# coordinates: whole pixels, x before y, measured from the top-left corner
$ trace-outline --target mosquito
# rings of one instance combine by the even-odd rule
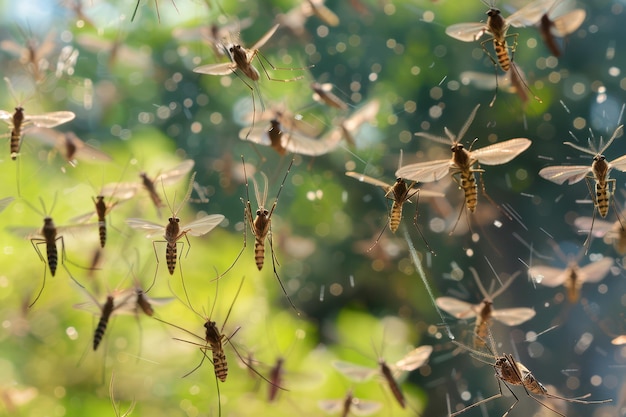
[[[513,281],[519,274],[519,272],[514,274],[497,290],[491,293],[487,292],[482,283],[475,269],[470,267],[472,273],[479,289],[484,299],[478,304],[473,304],[451,297],[438,297],[435,302],[439,308],[459,319],[467,319],[476,318],[474,329],[474,348],[483,348],[487,339],[492,320],[495,319],[508,326],[516,326],[529,320],[536,315],[534,309],[521,307],[517,308],[497,309],[493,308],[493,301],[508,288]]]
[[[479,173],[481,177],[482,193],[487,199],[493,202],[486,192],[482,178],[484,170],[480,168],[480,164],[489,165],[498,165],[506,163],[512,160],[531,145],[531,141],[526,138],[517,138],[494,144],[475,150],[466,150],[461,141],[475,117],[480,104],[476,105],[457,136],[444,127],[448,139],[423,132],[416,132],[416,136],[421,137],[441,143],[451,143],[452,159],[432,161],[408,165],[402,167],[396,171],[396,177],[403,178],[413,181],[426,182],[436,181],[448,175],[457,183],[464,193],[466,207],[472,213],[476,211],[478,190],[475,173]],[[459,219],[462,212],[462,209],[459,213]]]
[[[77,166],[79,160],[87,162],[112,162],[112,157],[104,152],[95,148],[81,140],[72,132],[60,132],[53,129],[42,127],[33,127],[28,130],[29,137],[51,146],[62,155],[65,160],[73,167]]]
[[[567,267],[563,269],[547,266],[534,266],[528,269],[530,276],[536,283],[550,287],[556,287],[562,285],[566,288],[568,301],[573,304],[579,300],[582,284],[587,283],[596,283],[602,280],[609,272],[614,263],[614,259],[610,257],[604,257],[601,259],[590,263],[580,268],[576,260],[570,260]]]
[[[29,37],[22,28],[19,28],[24,40],[24,46],[13,40],[5,39],[0,42],[0,49],[15,55],[19,56],[19,61],[32,75],[35,82],[39,83],[44,81],[46,77],[46,72],[50,67],[50,58],[57,46],[55,39],[56,34],[55,31],[50,31],[42,42],[31,36]]]
[[[319,138],[309,136],[305,133],[300,131],[282,116],[278,115],[270,121],[270,126],[261,126],[246,128],[242,129],[239,134],[240,139],[249,141],[260,145],[272,147],[280,156],[285,155],[287,152],[297,154],[312,156],[316,156],[323,155],[332,151],[338,147],[341,138],[339,135],[329,134]]]
[[[39,210],[26,201],[24,201],[28,206],[43,217],[43,227],[37,231],[27,227],[14,227],[8,228],[17,235],[22,235],[29,239],[40,259],[44,264],[44,274],[41,287],[35,298],[29,306],[30,309],[38,300],[42,293],[45,286],[46,277],[48,267],[52,276],[55,276],[59,260],[59,256],[57,242],[61,243],[61,263],[70,277],[79,287],[83,286],[74,278],[65,264],[66,256],[64,239],[62,232],[73,229],[82,228],[82,225],[77,225],[57,227],[46,208],[42,198],[40,196],[40,202],[42,206],[43,212]],[[45,245],[46,257],[44,258],[40,248],[41,245]],[[51,212],[56,204],[56,195],[52,207]]]
[[[549,3],[552,3],[548,11],[543,15],[538,23],[539,30],[544,42],[554,57],[559,57],[561,53],[555,37],[564,38],[573,33],[580,27],[586,18],[586,13],[584,9],[579,9],[573,8],[573,2],[568,0],[545,0]]]
[[[21,148],[21,144],[25,133],[28,127],[31,126],[51,128],[70,121],[75,118],[75,114],[70,111],[61,111],[45,113],[40,115],[33,115],[27,114],[22,106],[18,105],[13,113],[4,110],[0,110],[0,119],[9,125],[11,130],[10,135],[10,152],[12,160],[16,160]],[[13,91],[12,84],[6,76],[4,79],[11,92]]]
[[[545,387],[538,381],[528,368],[518,361],[510,354],[497,355],[493,338],[489,332],[491,348],[494,353],[488,353],[476,350],[455,341],[452,342],[466,350],[476,359],[482,362],[489,363],[494,369],[500,392],[485,399],[480,400],[458,411],[449,414],[449,417],[453,417],[461,414],[470,409],[481,405],[503,396],[502,389],[502,383],[509,390],[515,399],[514,402],[502,416],[507,416],[518,403],[519,399],[515,394],[509,385],[515,385],[523,387],[527,395],[540,405],[563,417],[567,417],[538,399],[535,395],[540,395],[552,399],[556,399],[569,402],[583,404],[601,404],[611,402],[613,399],[601,400],[585,400],[590,394],[572,398],[563,397],[549,393]],[[495,361],[492,363],[486,362],[485,359]]]
[[[432,346],[424,345],[412,350],[408,353],[400,360],[393,364],[389,365],[380,357],[378,361],[379,368],[375,368],[365,367],[351,363],[342,361],[334,361],[332,364],[337,370],[349,379],[356,382],[364,382],[376,375],[381,375],[386,382],[395,398],[402,408],[406,408],[406,400],[402,391],[396,379],[400,373],[413,371],[426,363],[432,351]]]
[[[481,46],[484,52],[492,62],[497,73],[498,64],[504,72],[509,72],[512,68],[513,55],[517,47],[518,33],[510,34],[507,33],[510,26],[517,27],[531,26],[537,23],[544,14],[548,12],[550,5],[546,0],[535,0],[520,9],[505,19],[501,14],[500,10],[492,6],[489,9],[486,13],[488,17],[486,23],[481,22],[471,23],[461,23],[452,25],[446,28],[446,34],[458,40],[466,42],[475,42],[485,34],[492,36],[481,42]],[[485,46],[489,41],[493,43],[496,58],[495,60]],[[510,47],[507,42],[508,37],[512,39],[513,44]],[[490,104],[490,108],[495,101],[495,95]]]
[[[238,70],[256,84],[260,77],[260,72],[251,64],[255,57],[260,54],[259,50],[274,34],[280,25],[278,23],[271,28],[250,48],[245,48],[240,44],[222,45],[227,50],[231,62],[205,65],[194,68],[193,72],[202,74],[215,75],[230,75]],[[272,81],[289,82],[300,80],[303,76],[286,79],[278,79],[270,77],[263,65],[262,61],[259,61],[268,79]],[[301,68],[280,68],[274,67],[266,58],[266,61],[273,70],[298,70]],[[254,107],[254,87],[242,80],[251,91],[253,105]],[[259,93],[262,108],[264,108],[263,102]],[[256,113],[256,108],[252,110]]]
[[[347,111],[349,108],[348,104],[335,95],[332,91],[334,84],[328,83],[321,84],[316,82],[312,82],[309,87],[314,91],[313,98],[317,102],[325,104],[330,107],[332,107],[340,110]]]
[[[216,381],[226,382],[228,374],[228,365],[226,356],[224,350],[224,344],[229,343],[241,361],[252,371],[270,384],[273,384],[243,359],[234,344],[232,343],[232,339],[241,327],[236,328],[231,335],[227,337],[224,333],[224,329],[231,313],[235,302],[239,295],[244,283],[245,277],[243,277],[239,285],[238,289],[228,310],[221,328],[218,328],[216,322],[211,319],[213,315],[213,310],[216,304],[217,297],[217,293],[208,318],[204,317],[197,312],[188,303],[188,307],[196,314],[205,320],[204,326],[205,330],[204,336],[200,336],[185,329],[179,326],[165,321],[157,317],[155,319],[170,326],[174,327],[196,338],[203,342],[200,343],[178,338],[173,339],[197,346],[202,353],[202,358],[199,364],[190,371],[183,375],[183,378],[188,376],[201,367],[205,359],[209,359],[213,364],[219,401],[219,386]],[[212,358],[208,358],[207,351],[212,351]],[[221,415],[221,402],[220,400],[218,415]]]
[[[592,234],[594,220],[597,211],[603,219],[607,216],[611,199],[614,203],[613,197],[616,187],[616,180],[608,177],[612,168],[626,173],[626,154],[610,162],[606,161],[606,157],[603,154],[616,138],[623,130],[623,125],[619,125],[615,130],[613,134],[606,144],[602,145],[602,138],[600,141],[600,149],[598,150],[589,139],[588,143],[590,148],[585,148],[570,142],[563,143],[579,151],[592,155],[593,159],[591,166],[551,166],[543,168],[539,172],[540,176],[561,186],[566,180],[569,185],[573,184],[585,179],[594,204],[594,209],[589,233],[584,245],[588,249]],[[595,181],[595,189],[593,192],[590,181]],[[616,210],[616,214],[621,222],[619,215]]]
[[[355,415],[364,417],[376,413],[382,408],[382,404],[379,402],[364,400],[354,397],[352,390],[349,390],[344,398],[336,399],[322,400],[318,401],[318,406],[324,411],[329,414],[334,414],[341,413],[341,417],[347,417],[351,412]]]
[[[613,223],[602,220],[595,220],[595,223],[593,217],[582,216],[575,219],[574,224],[580,233],[590,234],[592,223],[594,226],[592,236],[599,238],[604,238],[605,243],[612,243],[615,249],[618,253],[623,255],[626,254],[626,230],[619,219]],[[622,212],[621,217],[622,219],[626,213]]]
[[[173,275],[176,266],[177,258],[177,249],[178,241],[184,237],[189,247],[191,246],[187,235],[196,236],[202,236],[211,231],[223,221],[224,216],[220,214],[208,215],[195,220],[188,224],[183,226],[179,224],[180,220],[178,214],[189,198],[193,189],[195,172],[191,177],[186,195],[182,200],[179,206],[175,210],[170,205],[171,216],[168,220],[168,224],[165,226],[145,220],[136,218],[130,218],[125,221],[130,227],[141,230],[147,231],[146,237],[151,238],[159,235],[163,236],[164,240],[157,240],[153,241],[153,247],[157,261],[157,272],[159,259],[156,248],[156,243],[166,243],[166,251],[165,256],[169,274]],[[155,282],[153,282],[147,291],[151,289]],[[179,243],[184,245],[184,241]]]
[[[415,181],[408,183],[399,176],[393,184],[389,184],[380,180],[355,172],[351,171],[346,173],[347,176],[351,177],[363,182],[380,187],[385,191],[385,197],[393,202],[389,212],[388,221],[385,227],[388,225],[392,233],[396,232],[401,222],[404,203],[411,202],[412,197],[416,196],[416,205],[419,201],[419,197],[444,197],[443,193],[414,188],[417,182]],[[414,217],[414,224],[430,251],[433,252],[426,241],[417,223],[417,205],[416,208],[416,213]],[[402,161],[402,153],[399,160],[399,167],[401,167]],[[379,237],[374,244],[378,244]]]
[[[195,164],[193,160],[187,159],[174,167],[159,174],[153,178],[149,177],[146,172],[141,172],[139,175],[142,181],[138,182],[124,182],[110,183],[103,186],[100,195],[113,197],[119,200],[124,200],[132,198],[138,191],[139,189],[144,188],[148,193],[160,216],[160,208],[165,206],[157,190],[157,186],[165,186],[174,184],[186,176],[191,170]]]

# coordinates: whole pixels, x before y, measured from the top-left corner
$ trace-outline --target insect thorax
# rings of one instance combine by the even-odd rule
[[[209,344],[213,345],[221,343],[222,336],[219,331],[216,325],[216,321],[208,321],[203,325],[206,329],[205,339]]]
[[[596,155],[593,159],[592,167],[592,171],[597,182],[602,182],[603,183],[606,181],[610,168],[609,164],[607,163],[604,155]]]

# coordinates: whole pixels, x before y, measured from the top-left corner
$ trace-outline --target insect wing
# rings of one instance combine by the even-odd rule
[[[537,266],[529,268],[529,273],[533,280],[537,283],[550,287],[555,287],[563,284],[567,279],[571,271],[570,268],[564,269],[566,270],[545,266]]]
[[[335,361],[331,363],[335,369],[341,373],[346,377],[351,380],[355,382],[364,382],[370,379],[380,371],[376,368],[371,368],[362,366],[347,362],[341,361]]]
[[[150,238],[163,235],[165,231],[165,226],[145,220],[137,218],[130,218],[126,220],[127,225],[132,228],[140,230],[147,231],[146,237]]]
[[[606,257],[599,260],[586,265],[580,268],[579,273],[579,279],[583,282],[595,283],[601,281],[607,274],[612,266],[614,262],[613,258]]]
[[[515,326],[523,323],[529,320],[534,317],[536,313],[533,309],[529,308],[510,308],[508,309],[500,309],[492,311],[492,317],[495,319],[508,326]]]
[[[2,120],[6,123],[12,126],[13,124],[13,114],[8,112],[4,110],[0,110],[0,120]]]
[[[539,22],[543,15],[549,12],[554,3],[559,0],[535,0],[520,9],[505,19],[507,24],[516,27],[532,26]]]
[[[213,229],[220,224],[224,220],[224,216],[220,214],[211,215],[205,216],[190,223],[184,226],[180,226],[183,231],[189,229],[188,234],[192,236],[201,236],[207,233]]]
[[[229,75],[233,73],[237,69],[237,65],[231,61],[227,63],[210,64],[197,67],[193,69],[193,72],[198,73],[210,75]]]
[[[290,152],[310,156],[317,156],[326,154],[335,149],[339,143],[339,138],[334,135],[325,136],[319,139],[312,138],[296,132],[290,132],[284,131],[281,137],[281,141],[285,149]]]
[[[610,162],[609,164],[611,168],[624,172],[626,171],[626,155],[623,155],[623,156],[616,159]]]
[[[105,197],[114,198],[118,200],[126,200],[130,199],[135,196],[141,185],[140,183],[134,183],[126,182],[124,183],[113,183],[105,184],[100,191],[99,195],[101,195]]]
[[[195,164],[192,159],[185,160],[175,167],[167,171],[162,173],[156,177],[153,182],[156,186],[160,184],[167,185],[173,184],[181,179],[188,173],[189,173]]]
[[[569,185],[579,182],[588,175],[591,170],[591,166],[552,166],[543,168],[539,171],[539,175],[545,179],[546,179],[560,185],[567,181]]]
[[[252,55],[247,57],[249,61],[254,53],[254,51],[259,49],[264,46],[267,41],[271,38],[278,28],[280,24],[276,24],[271,28],[250,48],[249,47],[248,53]]]
[[[590,230],[592,225],[593,225],[592,235],[597,238],[601,238],[608,234],[613,235],[612,231],[615,223],[613,223],[598,219],[594,219],[590,217],[583,216],[575,219],[574,224],[577,229],[578,229],[578,233],[583,233],[587,234]],[[617,232],[616,235],[615,237],[618,237]],[[617,224],[619,227],[619,222]]]
[[[451,297],[439,297],[436,299],[436,303],[439,308],[445,311],[449,314],[459,319],[469,319],[475,317],[477,314],[478,305],[476,305]]]
[[[408,353],[405,357],[394,364],[393,367],[395,371],[404,371],[409,372],[414,370],[420,367],[426,363],[433,349],[432,346],[425,345],[417,348]]]
[[[516,138],[484,147],[471,152],[471,156],[476,159],[482,164],[489,165],[497,165],[509,162],[522,152],[526,150],[532,143],[529,139],[523,138]]]
[[[406,165],[396,171],[396,177],[408,179],[413,181],[426,182],[431,182],[436,181],[448,175],[451,167],[453,166],[451,160],[438,160],[428,162]]]
[[[458,23],[460,24],[455,24],[448,27],[445,29],[446,34],[458,40],[466,42],[472,42],[478,40],[487,30],[487,26],[483,23]]]
[[[271,146],[272,144],[271,140],[269,137],[268,128],[265,126],[259,126],[251,128],[245,128],[239,131],[239,138],[242,140],[246,140],[260,145],[267,146]]]
[[[15,200],[15,198],[11,196],[9,197],[7,197],[0,199],[0,212],[1,212],[9,206],[11,202]]]
[[[559,16],[553,17],[549,13],[549,18],[552,22],[550,30],[553,36],[560,37],[565,37],[576,31],[582,24],[586,18],[586,12],[582,9],[575,9]]]
[[[387,192],[392,186],[384,182],[366,175],[355,172],[349,171],[351,172],[346,172],[346,175],[350,177],[354,178],[361,182],[365,182],[382,188]]]
[[[375,118],[378,113],[380,109],[380,100],[372,100],[357,110],[341,124],[343,127],[349,134],[354,135],[363,123],[371,122]]]
[[[73,112],[69,111],[60,111],[58,112],[53,112],[47,113],[40,115],[26,115],[24,122],[29,122],[38,127],[52,128],[64,123],[68,122],[74,119],[76,116]]]

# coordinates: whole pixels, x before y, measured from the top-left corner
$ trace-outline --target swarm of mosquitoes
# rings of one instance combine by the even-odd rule
[[[113,164],[113,156],[59,127],[76,119],[75,113],[67,110],[30,114],[27,101],[0,112],[0,118],[8,125],[5,169],[15,170],[16,195],[0,199],[0,211],[14,204],[41,215],[43,226],[7,226],[13,235],[27,238],[43,267],[39,283],[23,303],[24,316],[38,309],[61,265],[73,291],[85,300],[73,307],[94,313],[90,344],[76,366],[84,366],[91,353],[106,349],[112,322],[117,315],[146,315],[162,324],[162,338],[155,343],[176,349],[199,350],[197,366],[167,378],[188,378],[212,367],[215,383],[208,411],[187,406],[186,415],[234,415],[233,403],[250,401],[249,413],[254,412],[254,397],[221,392],[230,381],[228,369],[245,368],[256,385],[267,384],[267,403],[281,402],[296,415],[395,415],[397,406],[414,415],[422,415],[423,401],[405,391],[411,384],[404,382],[407,374],[420,369],[427,389],[445,387],[446,396],[429,398],[451,417],[459,415],[494,415],[494,399],[505,403],[503,416],[523,414],[515,407],[529,397],[541,415],[590,415],[615,400],[620,402],[603,415],[624,415],[623,398],[600,398],[566,383],[571,395],[563,395],[539,379],[559,381],[573,371],[551,376],[522,364],[515,345],[532,341],[514,341],[508,354],[507,340],[492,331],[493,320],[515,329],[543,312],[542,304],[516,307],[495,300],[526,276],[527,286],[564,287],[565,310],[554,326],[534,335],[538,337],[563,325],[577,304],[616,347],[626,343],[622,318],[603,317],[583,296],[583,284],[598,283],[610,274],[619,275],[622,266],[612,257],[599,255],[583,266],[578,265],[599,237],[620,255],[626,254],[626,214],[619,209],[620,187],[609,171],[626,171],[626,155],[608,161],[603,153],[623,137],[622,113],[608,139],[591,135],[586,146],[565,140],[565,147],[593,157],[591,163],[562,164],[543,167],[538,176],[557,184],[586,182],[591,214],[571,221],[581,236],[579,256],[566,255],[552,239],[552,252],[567,266],[560,268],[525,240],[529,255],[512,274],[494,273],[489,285],[474,267],[467,268],[474,280],[438,298],[431,285],[436,278],[425,275],[422,260],[437,263],[437,253],[446,250],[431,244],[418,206],[445,207],[448,197],[462,201],[446,223],[449,235],[469,234],[473,242],[486,233],[477,216],[490,207],[503,222],[524,224],[512,207],[495,201],[488,192],[489,166],[507,164],[531,147],[532,140],[523,136],[482,145],[481,138],[466,140],[479,111],[497,105],[498,92],[509,89],[519,96],[522,107],[541,101],[514,56],[524,37],[512,28],[537,27],[551,56],[560,57],[563,40],[578,31],[587,15],[570,0],[533,0],[509,15],[488,3],[486,17],[476,22],[451,24],[444,33],[460,41],[477,43],[493,68],[493,74],[463,73],[472,85],[497,91],[487,105],[474,104],[465,122],[445,121],[446,125],[461,126],[457,134],[445,126],[442,135],[420,130],[413,135],[425,151],[407,157],[415,162],[404,164],[401,152],[394,182],[366,174],[367,163],[359,158],[363,126],[374,125],[384,106],[383,99],[370,99],[356,105],[333,83],[306,79],[314,66],[277,67],[261,52],[282,30],[304,40],[312,37],[303,25],[310,17],[335,30],[341,30],[339,17],[321,0],[301,0],[292,10],[280,14],[266,32],[248,48],[233,34],[253,24],[251,17],[237,21],[226,15],[197,29],[176,29],[172,35],[181,42],[199,39],[213,51],[215,60],[192,68],[198,76],[236,77],[249,93],[250,109],[237,136],[249,145],[250,155],[226,155],[219,162],[222,171],[241,183],[241,249],[235,257],[202,272],[186,267],[186,258],[200,256],[194,242],[232,219],[232,213],[187,215],[188,203],[205,204],[210,200],[195,168],[198,161],[188,158],[158,170],[142,172],[132,181],[126,163],[118,181],[93,185],[92,210],[71,219],[67,225],[57,226],[52,216],[56,202],[21,193],[26,180],[20,161],[32,157],[37,143],[47,146],[49,160],[59,153],[64,162],[63,173],[87,164]],[[281,258],[306,247],[303,241],[293,241],[291,250],[280,242],[280,197],[290,186],[289,175],[312,176],[316,161],[332,153],[345,153],[366,164],[360,171],[354,162],[345,175],[381,189],[379,198],[388,202],[386,225],[365,244],[364,254],[380,258],[391,237],[406,246],[439,322],[430,323],[428,335],[449,341],[415,347],[405,343],[402,359],[388,363],[377,347],[377,366],[366,366],[320,354],[321,360],[344,377],[345,396],[337,399],[307,397],[318,410],[290,399],[299,384],[291,385],[287,369],[290,354],[281,355],[272,366],[255,359],[253,346],[244,347],[240,340],[247,323],[226,330],[231,313],[237,314],[239,296],[258,271],[270,270],[288,306],[284,310],[296,320],[306,320]],[[0,49],[15,56],[17,66],[38,88],[72,75],[80,65],[78,48],[66,47],[58,52],[51,37],[40,43],[3,40]],[[261,84],[298,83],[311,97],[311,104],[335,116],[330,123],[312,123],[305,109],[290,109],[286,98],[281,104],[264,101]],[[492,393],[480,392],[467,384],[468,365],[443,372],[439,380],[427,381],[433,368],[448,369],[444,362],[457,355],[470,356],[476,366],[492,366],[495,378]],[[113,368],[105,378],[114,415],[128,416],[150,399],[120,389],[120,375]],[[5,386],[1,397],[8,414],[17,414],[40,394],[36,389]],[[101,289],[100,277],[107,275],[106,256],[120,258],[128,273],[114,288]],[[77,260],[66,246],[88,234],[98,242],[91,259]],[[202,328],[158,312],[175,303],[197,316]],[[110,61],[132,59],[134,52],[123,58],[123,44],[93,46],[96,40],[77,37],[76,42],[101,50],[109,47]],[[88,4],[70,0],[67,5],[82,25],[98,27],[89,17]],[[358,388],[374,378],[381,384],[385,400],[362,397]],[[151,5],[137,1],[130,20],[135,22]],[[234,294],[219,293],[224,280],[239,281]],[[349,2],[355,13],[367,14],[369,5],[357,0]],[[208,295],[211,287],[209,311],[197,305],[198,292]],[[246,257],[257,266],[235,277]],[[140,257],[132,252],[149,254],[148,267],[139,272]],[[272,151],[281,158],[276,168],[265,163]],[[129,241],[136,233],[146,237],[135,250]],[[229,307],[219,322],[215,308],[221,302]],[[451,277],[460,282],[465,272],[455,264]],[[17,97],[11,76],[3,78],[12,97]],[[578,414],[569,413],[571,403],[589,406]],[[206,278],[202,289],[188,277],[200,274]],[[138,216],[119,219],[120,205]],[[154,2],[155,16],[160,21],[165,5]],[[359,337],[374,345],[374,329]],[[122,237],[124,250],[112,247],[111,240]],[[472,301],[468,287],[478,289],[481,298]],[[129,402],[124,413],[116,398],[121,395]],[[432,141],[450,147],[451,154],[439,149]],[[492,242],[493,253],[515,257],[502,251]],[[181,183],[186,187],[180,196],[172,189]],[[135,360],[152,361],[142,350]],[[171,277],[166,283],[160,274],[165,267]],[[85,97],[85,109],[90,108],[94,96]],[[200,380],[208,386],[211,379],[204,373]],[[445,191],[444,180],[457,190]],[[560,349],[578,349],[567,342]],[[181,13],[173,1],[171,13]],[[86,92],[91,81],[82,80]],[[287,70],[293,77],[280,77]]]

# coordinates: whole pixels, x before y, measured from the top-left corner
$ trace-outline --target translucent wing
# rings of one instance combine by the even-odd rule
[[[497,309],[492,311],[492,317],[497,320],[506,325],[511,326],[515,326],[523,323],[529,320],[534,317],[536,313],[534,309],[521,307],[519,308]]]
[[[524,138],[516,138],[484,147],[471,152],[472,157],[478,160],[481,164],[488,165],[497,165],[506,163],[510,161],[530,146],[532,142],[528,139]]]
[[[127,200],[135,196],[138,191],[141,187],[141,184],[137,182],[133,183],[128,182],[113,183],[105,184],[101,189],[99,194],[105,197],[114,198],[118,200]]]
[[[283,131],[281,138],[281,141],[285,149],[290,152],[297,154],[312,156],[322,155],[330,152],[338,146],[340,138],[334,135],[326,135],[321,138],[312,138],[296,132]]]
[[[324,5],[324,0],[308,0],[308,4],[312,7],[312,9],[316,16],[327,24],[327,25],[335,27],[339,25],[340,21],[339,17],[331,10]]]
[[[552,21],[552,24],[549,31],[556,37],[565,37],[576,31],[582,24],[586,18],[586,12],[582,9],[574,9],[562,15],[554,17],[549,13],[549,17]]]
[[[342,123],[343,127],[351,134],[355,134],[359,127],[363,124],[371,121],[375,118],[378,113],[380,109],[380,100],[372,100],[357,110],[349,117]]]
[[[52,112],[39,115],[30,115],[26,114],[24,122],[29,122],[36,126],[41,127],[53,128],[54,127],[72,120],[75,118],[75,114],[70,111],[60,111],[58,112]]]
[[[387,192],[392,186],[384,182],[366,175],[351,171],[346,173],[347,176],[354,178],[361,182],[365,182],[382,188]]]
[[[583,282],[595,283],[601,281],[608,273],[614,262],[614,258],[606,257],[599,260],[586,265],[580,268],[579,273],[579,279]]]
[[[379,372],[377,368],[371,368],[357,365],[352,363],[341,361],[333,361],[332,364],[335,369],[341,373],[349,379],[356,382],[362,382],[366,381],[370,379]]]
[[[197,67],[193,69],[193,72],[198,73],[212,75],[229,75],[233,73],[237,69],[237,65],[231,61],[227,63],[210,64]]]
[[[178,165],[173,168],[158,175],[153,181],[155,185],[161,185],[159,184],[168,185],[173,184],[177,182],[190,172],[194,165],[194,160],[188,159],[183,161]]]
[[[270,137],[269,139],[268,127],[264,126],[256,126],[251,129],[247,128],[241,129],[239,133],[239,139],[246,140],[260,145],[267,146],[273,146]]]
[[[543,15],[546,14],[557,0],[535,0],[520,9],[508,17],[506,19],[506,23],[514,27],[532,26],[539,22]]]
[[[8,124],[12,125],[13,121],[13,114],[8,112],[4,110],[0,110],[0,120],[1,120]]]
[[[571,272],[571,268],[561,269],[545,266],[537,266],[529,268],[529,273],[535,282],[549,287],[555,287],[561,285],[566,281],[568,276]]]
[[[398,169],[395,174],[397,178],[403,178],[414,181],[425,182],[431,182],[436,181],[448,175],[453,163],[448,159],[446,160],[440,160],[406,165]]]
[[[446,34],[458,40],[466,42],[472,42],[477,40],[487,31],[487,27],[484,23],[480,23],[462,23],[451,25],[445,29]]]
[[[211,215],[205,216],[190,223],[181,227],[181,230],[189,230],[187,233],[192,236],[201,236],[207,233],[213,229],[220,224],[224,220],[224,216],[220,214]]]
[[[278,28],[280,24],[276,24],[271,28],[251,47],[249,49],[253,54],[255,49],[256,50],[257,50],[264,46],[267,41],[271,38]]]
[[[53,129],[40,127],[26,129],[25,133],[28,137],[53,147],[59,150],[66,160],[70,161],[76,159],[88,161],[111,161],[112,159],[109,155],[87,144],[81,140],[72,132],[60,132]]]
[[[598,219],[594,219],[590,217],[583,216],[575,219],[574,224],[577,229],[579,233],[583,233],[587,234],[590,230],[593,223],[592,235],[595,237],[600,238],[604,237],[607,233],[611,232],[615,224],[613,223]],[[619,222],[617,224],[619,227]]]
[[[626,155],[623,156],[618,158],[610,162],[609,165],[614,169],[624,172],[626,171]]]
[[[131,228],[140,230],[147,231],[146,237],[151,238],[157,236],[163,236],[165,230],[165,226],[145,220],[137,218],[130,218],[125,221]]]
[[[567,180],[569,185],[579,182],[588,175],[591,170],[591,166],[552,166],[544,168],[539,171],[539,175],[543,178],[558,184],[562,184]]]
[[[350,412],[357,416],[362,416],[364,417],[375,413],[382,408],[382,404],[378,402],[358,399],[353,397],[351,402],[349,404],[348,412]],[[318,401],[318,406],[325,412],[329,414],[336,414],[344,411],[344,409],[347,399],[345,398],[340,399],[322,400]]]
[[[477,313],[478,306],[452,297],[439,297],[435,300],[438,307],[451,315],[459,319],[469,319],[475,317]]]
[[[433,350],[432,346],[425,345],[417,348],[408,353],[405,357],[394,364],[393,367],[397,370],[409,372],[414,370],[420,367],[425,364]]]

